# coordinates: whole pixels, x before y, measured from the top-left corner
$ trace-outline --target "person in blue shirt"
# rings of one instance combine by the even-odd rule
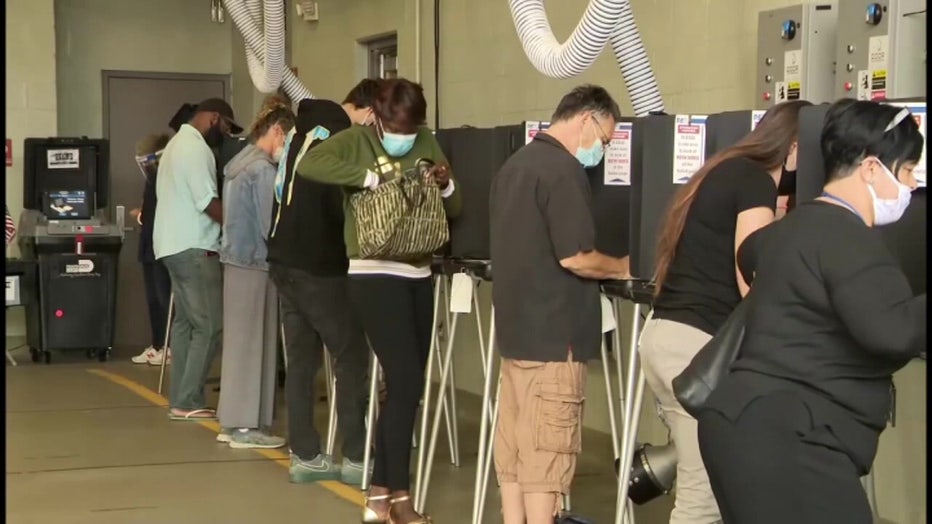
[[[233,111],[227,102],[213,97],[198,104],[195,114],[168,143],[160,161],[156,186],[158,202],[155,214],[153,245],[156,258],[164,263],[170,274],[175,303],[171,343],[173,358],[169,395],[169,415],[172,420],[193,420],[216,419],[216,412],[206,406],[204,387],[208,372],[218,350],[222,332],[222,281],[220,261],[218,256],[223,210],[218,194],[216,174],[216,159],[211,148],[219,146],[225,135],[241,133],[242,128],[235,123]]]

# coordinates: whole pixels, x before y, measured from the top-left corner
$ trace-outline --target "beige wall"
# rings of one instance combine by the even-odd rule
[[[13,153],[13,166],[5,168],[6,203],[14,220],[18,220],[22,207],[23,175],[23,140],[28,137],[45,137],[57,135],[57,109],[55,93],[56,78],[53,0],[11,0],[6,3],[6,137],[12,141]],[[15,308],[7,314],[7,335],[19,336],[26,334],[22,308]],[[14,245],[8,249],[8,256],[17,256],[20,250]]]
[[[57,87],[59,132],[63,135],[98,137],[102,135],[102,100],[101,71],[108,70],[224,74],[231,74],[231,22],[216,24],[210,21],[209,3],[187,0],[56,0],[55,11],[59,81]]]

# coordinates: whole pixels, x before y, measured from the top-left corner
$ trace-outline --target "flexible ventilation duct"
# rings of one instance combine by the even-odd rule
[[[515,27],[526,54],[536,69],[548,77],[561,79],[576,76],[590,67],[606,44],[610,40],[631,100],[635,115],[639,117],[665,108],[651,67],[634,19],[629,0],[591,0],[583,16],[567,42],[560,44],[553,35],[542,0],[509,0]]]
[[[257,90],[264,93],[274,92],[280,85],[292,101],[299,101],[306,98],[315,98],[291,70],[284,66],[284,41],[285,35],[284,12],[284,3],[280,0],[225,0],[225,4],[230,15],[245,41],[249,71]]]

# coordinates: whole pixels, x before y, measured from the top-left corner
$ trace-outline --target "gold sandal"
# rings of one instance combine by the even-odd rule
[[[389,500],[389,511],[390,511],[391,500],[389,494],[373,496],[366,496],[362,519],[362,524],[389,524],[390,520],[389,512],[384,516],[380,516],[375,510],[371,509],[367,504],[371,501],[376,501]]]
[[[401,496],[403,497],[394,498],[389,500],[389,517],[388,524],[432,524],[432,518],[426,515],[420,516],[417,520],[404,523],[396,522],[392,519],[391,514],[391,507],[395,504],[400,502],[404,502],[410,500],[410,496]]]

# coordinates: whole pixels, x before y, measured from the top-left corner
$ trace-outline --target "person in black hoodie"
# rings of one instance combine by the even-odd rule
[[[291,455],[290,477],[292,482],[299,483],[338,479],[349,485],[361,485],[365,447],[365,379],[368,362],[368,348],[361,325],[352,315],[347,293],[348,262],[343,237],[344,218],[342,189],[337,186],[320,184],[295,175],[294,169],[303,154],[331,136],[353,125],[368,123],[376,81],[366,79],[352,90],[342,106],[332,101],[305,99],[300,102],[294,131],[286,144],[285,161],[279,165],[271,230],[268,237],[268,258],[270,275],[279,291],[287,361],[285,393],[288,407],[288,430]],[[339,429],[344,438],[342,468],[322,449],[320,436],[314,426],[314,382],[322,362],[324,345],[335,360],[336,396]]]

